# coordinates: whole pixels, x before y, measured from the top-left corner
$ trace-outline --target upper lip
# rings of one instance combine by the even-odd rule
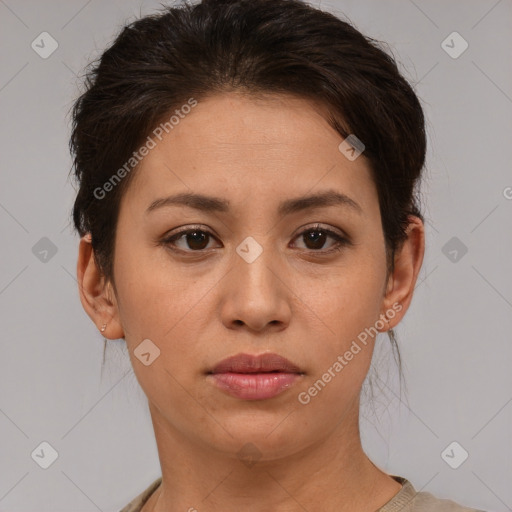
[[[227,372],[240,373],[256,373],[276,371],[290,373],[302,373],[299,367],[294,364],[287,359],[275,353],[267,353],[255,355],[241,353],[227,358],[219,362],[209,373],[223,373]]]

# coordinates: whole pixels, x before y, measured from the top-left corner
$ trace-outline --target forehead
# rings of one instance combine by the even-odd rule
[[[313,102],[305,99],[285,95],[251,96],[234,93],[224,93],[201,101],[163,136],[142,160],[127,194],[148,204],[165,192],[199,192],[219,196],[231,195],[265,199],[284,195],[297,196],[316,189],[338,189],[364,205],[375,200],[375,189],[367,160],[362,156],[350,162],[337,148],[343,139],[327,122],[325,109]]]

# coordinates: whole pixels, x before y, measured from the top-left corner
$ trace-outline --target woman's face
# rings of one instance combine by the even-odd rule
[[[364,154],[351,161],[338,148],[342,140],[311,102],[286,96],[273,96],[263,100],[228,92],[200,102],[145,156],[122,200],[116,234],[114,268],[116,291],[113,313],[126,340],[135,373],[160,424],[191,442],[235,456],[247,442],[255,445],[263,461],[297,452],[357,422],[359,392],[370,365],[373,347],[372,328],[388,326],[379,316],[392,308],[395,325],[407,307],[392,307],[393,298],[387,291],[385,245],[376,190]],[[282,355],[300,368],[302,375],[294,376],[292,385],[271,398],[250,399],[237,397],[218,387],[209,373],[220,360],[242,353],[256,355],[268,352]],[[185,204],[160,201],[178,194],[191,194],[205,197]],[[197,233],[179,235],[167,240],[186,228]]]

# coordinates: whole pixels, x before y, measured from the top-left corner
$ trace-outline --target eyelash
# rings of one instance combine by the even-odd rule
[[[346,247],[352,245],[352,242],[347,238],[339,234],[332,230],[323,227],[317,224],[317,225],[308,228],[297,234],[294,239],[311,232],[319,232],[324,233],[335,240],[336,244],[331,249],[325,250],[309,250],[309,252],[325,255],[341,251]],[[184,235],[197,232],[204,233],[215,238],[215,237],[211,232],[201,228],[201,226],[197,226],[182,230],[172,235],[162,239],[161,243],[176,252],[182,253],[198,253],[200,254],[208,249],[198,250],[185,250],[174,247],[173,244]]]

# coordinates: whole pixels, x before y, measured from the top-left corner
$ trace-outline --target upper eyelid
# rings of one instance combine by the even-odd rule
[[[321,230],[335,234],[342,237],[346,238],[348,237],[344,231],[339,228],[329,226],[325,226],[318,222],[311,225],[307,225],[298,229],[300,230],[296,232],[296,235],[302,234],[304,231],[308,231],[316,229]]]

